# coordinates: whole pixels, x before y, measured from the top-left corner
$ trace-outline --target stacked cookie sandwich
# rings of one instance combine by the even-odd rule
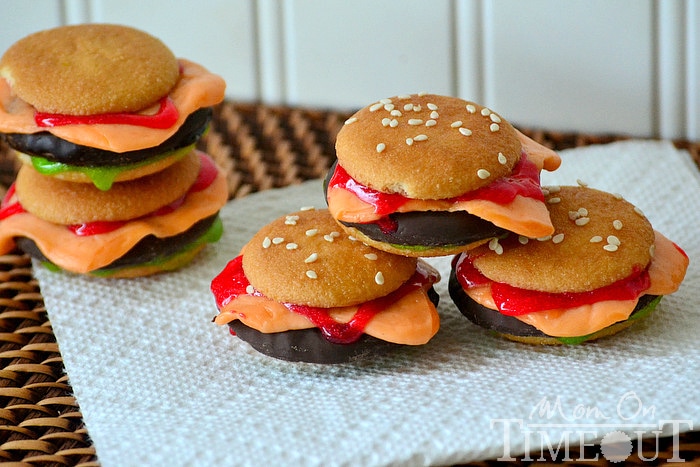
[[[9,190],[0,208],[0,251],[6,252],[17,246],[50,267],[72,272],[114,277],[134,277],[174,269],[187,263],[208,243],[219,239],[222,227],[217,214],[228,198],[225,176],[208,156],[196,150],[195,145],[207,128],[212,114],[211,107],[224,99],[225,82],[199,65],[176,57],[160,40],[134,28],[105,24],[86,24],[56,28],[35,33],[15,43],[0,59],[0,134],[22,162],[15,184]]]

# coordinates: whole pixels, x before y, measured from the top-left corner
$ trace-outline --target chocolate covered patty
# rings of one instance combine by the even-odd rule
[[[176,58],[167,46],[158,39],[142,31],[125,26],[104,24],[82,24],[60,27],[34,33],[18,41],[7,50],[0,60],[0,75],[8,80],[17,95],[41,112],[75,115],[89,115],[120,112],[133,112],[146,108],[167,94],[179,78],[179,66]]]

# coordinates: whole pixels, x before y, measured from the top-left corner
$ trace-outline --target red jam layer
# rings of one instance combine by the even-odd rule
[[[503,283],[491,281],[475,268],[470,258],[463,254],[455,258],[456,276],[461,285],[466,289],[477,286],[490,284],[492,296],[499,312],[505,315],[514,316],[540,311],[571,308],[611,300],[634,300],[641,296],[651,285],[648,270],[639,268],[626,278],[604,287],[587,292],[573,293],[551,293],[519,288]]]
[[[544,197],[541,190],[540,181],[540,172],[536,165],[527,159],[527,155],[523,152],[519,161],[514,167],[512,172],[507,176],[495,180],[489,185],[453,198],[445,199],[440,201],[455,202],[478,199],[484,199],[502,205],[510,204],[517,195],[544,201]],[[343,167],[338,164],[329,182],[329,187],[336,187],[348,190],[365,203],[373,205],[377,214],[385,216],[395,212],[404,204],[411,200],[403,195],[385,193],[366,187],[352,178]]]
[[[386,296],[364,303],[360,306],[352,319],[346,323],[339,323],[330,316],[328,309],[287,303],[281,303],[292,312],[305,316],[321,331],[323,336],[330,342],[338,344],[350,344],[357,341],[362,335],[367,325],[375,315],[410,292],[430,283],[434,283],[437,279],[419,267],[412,277],[398,289]],[[222,272],[211,281],[211,289],[217,305],[220,309],[240,295],[247,295],[246,289],[250,284],[244,273],[242,266],[242,256],[238,256],[229,262]],[[252,295],[259,296],[264,296],[256,290]]]
[[[201,191],[207,188],[216,178],[218,171],[217,167],[210,157],[200,151],[199,155],[201,163],[197,179],[185,195],[174,201],[143,217],[159,216],[168,214],[174,211],[184,203],[186,196],[190,193]],[[116,230],[131,221],[95,221],[86,223],[70,225],[66,227],[77,236],[86,236],[102,234]],[[8,202],[13,196],[15,192],[15,185],[12,184],[0,205],[0,220],[4,219],[12,215],[26,212],[18,201],[8,204]]]
[[[129,112],[79,116],[73,115],[55,114],[40,112],[36,112],[35,117],[35,123],[40,127],[52,127],[79,124],[87,125],[96,124],[119,124],[139,126],[157,129],[166,129],[172,127],[177,121],[179,117],[179,113],[174,103],[170,97],[166,96],[160,100],[159,110],[156,113],[151,115]]]

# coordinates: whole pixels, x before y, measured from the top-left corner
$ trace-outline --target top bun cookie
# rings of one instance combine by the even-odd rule
[[[417,262],[416,258],[403,257],[376,250],[352,238],[340,228],[326,209],[301,211],[280,217],[257,232],[243,249],[242,265],[246,276],[254,288],[273,300],[295,304],[328,308],[355,305],[387,295],[397,289],[415,273]]]
[[[494,241],[488,246],[482,246],[468,253],[472,258],[474,266],[489,279],[526,289],[555,293],[574,292],[584,292],[606,286],[630,276],[636,270],[646,268],[652,258],[655,233],[650,223],[641,211],[620,196],[581,186],[563,187],[543,187],[555,231],[553,235],[539,239],[518,238],[514,235],[498,244]]]
[[[90,115],[119,112],[134,112],[148,107],[156,102],[174,86],[179,78],[179,67],[177,59],[166,45],[156,38],[142,31],[125,26],[104,24],[82,24],[55,28],[31,34],[12,45],[0,59],[0,75],[8,80],[15,94],[41,112],[56,113],[71,115]]]
[[[452,198],[487,185],[496,179],[511,173],[521,154],[521,143],[514,128],[498,114],[478,104],[453,97],[430,94],[412,94],[383,99],[360,110],[347,120],[337,135],[336,150],[339,164],[357,181],[369,187],[385,193],[398,193],[413,199],[441,199]]]

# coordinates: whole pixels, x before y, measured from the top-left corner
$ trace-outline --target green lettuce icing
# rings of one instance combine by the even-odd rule
[[[30,156],[34,168],[41,174],[51,176],[69,172],[78,172],[87,176],[97,188],[103,191],[109,190],[118,176],[123,172],[145,166],[166,158],[173,156],[179,160],[193,150],[194,144],[171,151],[162,154],[137,163],[120,166],[103,167],[87,166],[77,166],[59,162],[52,161],[40,156]]]

